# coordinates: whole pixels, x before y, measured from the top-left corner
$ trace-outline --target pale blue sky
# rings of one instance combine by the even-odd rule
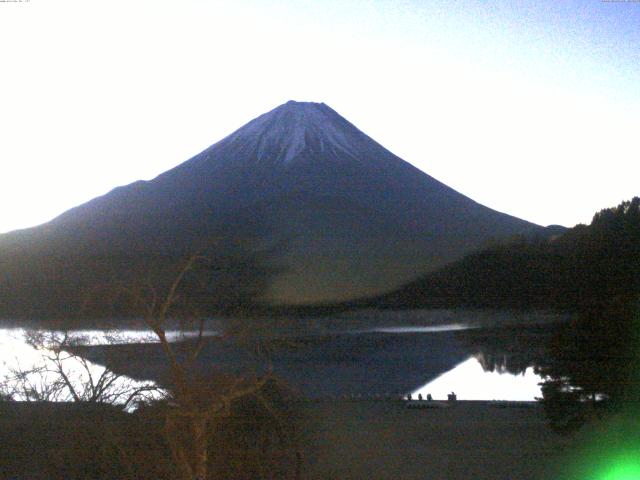
[[[640,194],[638,131],[640,127],[640,3],[591,1],[387,1],[383,0],[261,1],[78,1],[32,0],[26,3],[0,3],[0,201],[6,206],[0,219],[0,232],[37,224],[119,185],[150,178],[189,158],[251,119],[290,99],[324,102],[396,154],[459,191],[488,206],[540,224],[588,222],[595,211]]]

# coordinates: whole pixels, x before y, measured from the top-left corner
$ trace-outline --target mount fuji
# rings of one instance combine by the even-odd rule
[[[237,258],[239,248],[251,257],[260,256],[260,264],[271,273],[253,301],[276,306],[302,306],[343,302],[386,293],[497,239],[542,231],[542,227],[481,205],[412,166],[381,146],[325,104],[290,101],[255,119],[187,161],[149,181],[140,181],[121,187],[70,210],[44,225],[0,236],[0,314],[21,317],[55,311],[62,314],[80,304],[79,292],[122,274],[129,279],[139,271],[142,258],[153,257],[155,263],[193,253],[212,240],[219,258]],[[240,288],[251,274],[251,268],[228,268],[226,284]]]

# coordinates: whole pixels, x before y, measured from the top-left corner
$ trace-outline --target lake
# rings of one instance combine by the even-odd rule
[[[527,368],[523,374],[511,374],[507,372],[489,371],[484,370],[477,358],[471,357],[432,381],[411,392],[414,399],[420,394],[426,399],[428,393],[436,400],[445,399],[449,393],[454,392],[460,400],[493,400],[516,401],[531,401],[542,397],[541,389],[539,383],[543,381],[543,378],[535,374],[532,367]]]
[[[289,329],[287,335],[304,339],[299,346],[277,351],[269,360],[275,372],[304,396],[310,398],[413,394],[431,395],[436,399],[444,399],[449,392],[455,392],[460,400],[508,400],[532,401],[541,396],[539,384],[542,380],[530,367],[517,374],[510,373],[507,356],[501,354],[503,350],[513,353],[513,341],[522,335],[521,317],[508,318],[502,313],[489,318],[486,313],[475,317],[471,311],[456,315],[451,312],[404,312],[348,314],[324,320],[318,319],[305,323],[305,328]],[[106,365],[123,376],[122,380],[141,385],[160,379],[165,360],[151,332],[131,329],[115,331],[75,330],[73,334],[93,375],[100,375]],[[18,369],[29,369],[32,365],[41,363],[46,350],[36,350],[25,341],[25,330],[18,328],[0,328],[0,377],[10,376]],[[237,346],[222,346],[211,340],[203,350],[201,368],[206,369],[213,363],[234,368],[245,364],[243,350]],[[532,316],[526,324],[538,338],[556,318]],[[80,381],[87,368],[69,359],[69,369]],[[168,337],[173,341],[189,339],[194,334],[171,331]],[[215,339],[217,330],[210,330],[205,333],[211,339]],[[531,340],[520,341],[524,345],[532,344]],[[509,348],[503,347],[502,342],[509,343]]]

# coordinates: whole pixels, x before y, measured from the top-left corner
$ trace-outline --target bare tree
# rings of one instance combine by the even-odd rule
[[[213,472],[208,472],[210,455],[209,433],[226,417],[230,415],[232,402],[248,395],[256,395],[259,399],[261,389],[273,378],[269,367],[260,375],[254,372],[242,375],[225,372],[201,372],[196,363],[205,343],[205,324],[206,318],[188,298],[190,292],[184,288],[188,274],[197,276],[197,271],[207,259],[196,254],[186,261],[170,285],[161,293],[151,285],[139,286],[129,291],[143,314],[144,321],[157,338],[167,361],[170,378],[170,400],[165,419],[165,433],[181,479],[188,480],[204,480],[213,476]],[[189,332],[194,333],[191,339],[176,343],[170,342],[167,333],[169,324],[173,323],[172,310],[180,303],[179,330],[183,335]]]
[[[158,397],[162,392],[154,382],[136,382],[107,368],[94,365],[78,354],[74,352],[74,348],[83,343],[83,338],[72,334],[67,331],[47,331],[34,330],[25,332],[24,337],[26,343],[40,353],[40,358],[33,364],[27,367],[19,364],[9,368],[8,372],[0,386],[0,390],[6,398],[24,401],[68,401],[111,404],[119,406],[124,409],[128,409],[136,403]]]

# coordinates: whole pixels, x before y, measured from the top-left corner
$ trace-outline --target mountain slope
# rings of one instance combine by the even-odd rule
[[[261,303],[297,305],[339,302],[386,292],[468,253],[493,239],[539,230],[536,225],[484,207],[424,173],[385,149],[324,104],[289,102],[261,116],[184,163],[149,181],[141,181],[122,187],[68,211],[45,225],[0,236],[0,259],[3,263],[1,297],[13,315],[21,315],[20,303],[28,301],[24,293],[17,304],[14,295],[35,281],[51,310],[62,280],[77,292],[95,282],[107,282],[120,275],[131,279],[145,268],[142,258],[166,259],[189,255],[215,240],[217,257],[258,256],[269,276],[252,295]],[[112,259],[127,258],[119,263]]]

